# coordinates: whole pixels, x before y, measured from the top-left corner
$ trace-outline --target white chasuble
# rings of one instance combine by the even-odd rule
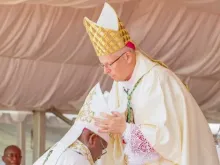
[[[218,158],[213,138],[207,122],[202,112],[194,99],[183,83],[181,81],[172,71],[153,62],[138,51],[137,52],[137,62],[134,71],[130,80],[125,82],[114,82],[108,97],[108,105],[113,111],[119,107],[124,107],[125,111],[128,101],[126,91],[132,91],[138,80],[143,76],[142,79],[133,92],[130,104],[133,110],[134,120],[134,124],[128,123],[125,131],[123,135],[112,135],[108,148],[108,154],[101,159],[100,164],[107,165],[122,165],[126,164],[133,165],[219,165]]]

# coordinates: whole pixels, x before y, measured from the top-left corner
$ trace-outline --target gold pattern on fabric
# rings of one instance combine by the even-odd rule
[[[128,165],[128,156],[126,155],[125,154],[124,159],[125,165]]]
[[[96,93],[93,89],[87,97],[84,104],[83,105],[76,119],[76,121],[80,121],[78,120],[85,122],[91,123],[94,117],[94,113],[95,114],[91,109],[91,103],[93,95],[97,94]]]
[[[130,36],[128,32],[125,28],[122,22],[118,19],[118,27],[119,27],[117,31],[101,27],[87,18],[84,18],[84,25],[92,43],[95,50],[97,56],[103,56],[112,54],[118,51],[124,47],[127,43],[129,41],[131,41]]]

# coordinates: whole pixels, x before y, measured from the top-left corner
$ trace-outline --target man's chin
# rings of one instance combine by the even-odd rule
[[[120,81],[121,81],[121,80],[114,76],[110,76],[112,80],[117,81],[117,82]]]
[[[126,80],[115,78],[110,77],[115,81],[118,82],[124,81]]]

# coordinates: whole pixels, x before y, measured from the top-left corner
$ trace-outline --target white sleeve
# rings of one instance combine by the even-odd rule
[[[135,124],[127,124],[127,127],[123,135],[123,140],[126,145],[124,153],[125,152],[128,156],[129,154],[129,161],[130,163],[135,162],[136,164],[140,164],[152,162],[160,158],[160,156],[155,150],[147,139],[142,132],[141,127]]]

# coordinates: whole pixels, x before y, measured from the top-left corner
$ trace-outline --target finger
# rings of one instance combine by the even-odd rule
[[[101,133],[110,133],[108,129],[99,129],[98,132]]]
[[[109,128],[107,124],[103,124],[95,122],[95,126],[99,127],[101,129],[108,129]]]
[[[94,117],[94,120],[97,122],[101,122],[105,120],[97,117]]]
[[[110,119],[114,118],[113,117],[113,116],[103,112],[101,112],[100,115],[105,118]]]
[[[109,124],[109,120],[107,119],[94,118],[94,120],[96,123],[105,124]]]
[[[120,113],[116,111],[112,111],[112,114],[116,117],[120,117],[122,115]]]

